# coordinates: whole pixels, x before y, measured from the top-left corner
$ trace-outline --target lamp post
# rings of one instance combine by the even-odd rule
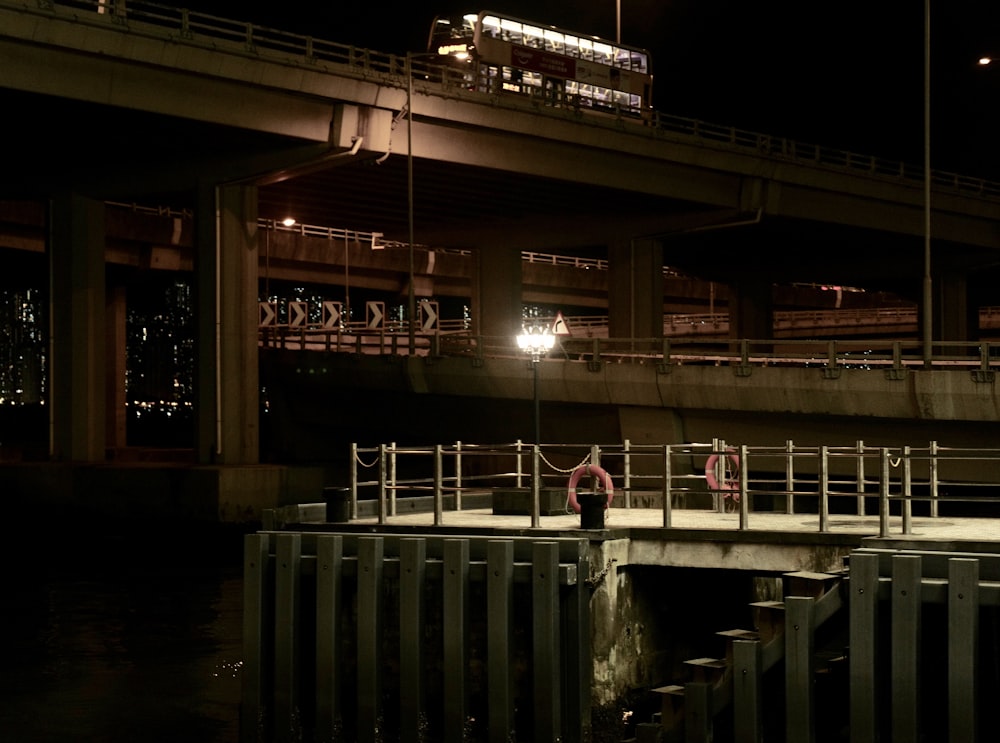
[[[415,316],[416,310],[414,280],[415,267],[414,256],[414,191],[412,121],[413,77],[412,62],[415,55],[407,51],[405,68],[407,79],[407,188],[408,210],[408,291],[407,302],[409,355],[413,355],[415,351]]]
[[[540,444],[540,404],[538,380],[538,363],[554,346],[555,336],[551,334],[547,328],[534,328],[524,327],[521,334],[517,336],[517,342],[519,349],[529,355],[533,371],[534,421],[534,441],[536,445]]]
[[[933,317],[932,304],[931,253],[931,193],[930,132],[930,43],[931,21],[930,10],[931,0],[925,0],[924,11],[924,265],[922,294],[923,304],[922,331],[923,358],[925,366],[931,365],[933,347],[932,336]]]

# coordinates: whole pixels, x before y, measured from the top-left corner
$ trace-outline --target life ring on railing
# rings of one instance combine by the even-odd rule
[[[716,453],[711,455],[706,461],[704,470],[707,486],[712,491],[721,491],[724,498],[731,498],[735,501],[739,501],[739,459],[731,449],[727,449],[728,458],[732,465],[731,474],[728,465],[723,477],[723,482],[720,484],[716,475],[716,470],[720,456]]]
[[[582,511],[577,498],[577,486],[584,474],[590,475],[600,479],[603,487],[607,493],[607,503],[606,508],[610,508],[613,498],[613,484],[610,476],[604,469],[597,465],[589,464],[576,468],[571,475],[568,482],[568,502],[574,512],[578,514]]]

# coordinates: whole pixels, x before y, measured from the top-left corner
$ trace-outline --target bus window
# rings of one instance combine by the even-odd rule
[[[612,63],[612,48],[610,45],[598,42],[594,44],[594,61],[610,66]]]
[[[565,55],[573,57],[580,57],[580,40],[575,36],[567,34],[564,36],[565,44]]]
[[[647,72],[647,60],[646,55],[640,52],[632,51],[632,58],[631,69],[644,74]]]
[[[533,48],[542,48],[544,43],[543,40],[541,28],[535,27],[528,25],[523,25],[524,42],[523,40],[524,45]]]
[[[521,23],[504,18],[501,22],[502,35],[504,40],[519,44],[523,42],[522,28]]]
[[[482,23],[482,32],[495,39],[499,38],[501,34],[501,28],[499,19],[495,16],[484,16]]]
[[[562,54],[564,53],[564,39],[563,34],[547,29],[544,31],[545,47],[546,51]]]
[[[591,40],[580,38],[580,58],[587,60],[593,60],[594,58],[593,42]]]

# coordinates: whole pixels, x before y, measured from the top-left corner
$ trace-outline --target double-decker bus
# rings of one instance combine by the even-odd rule
[[[450,65],[466,69],[475,90],[491,93],[507,92],[536,96],[553,106],[572,106],[587,110],[640,116],[650,108],[652,81],[649,54],[646,50],[523,20],[492,11],[484,11],[459,18],[435,18],[431,31],[427,50]]]

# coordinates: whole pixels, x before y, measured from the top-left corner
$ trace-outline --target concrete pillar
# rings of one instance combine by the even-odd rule
[[[258,267],[257,190],[256,186],[217,186],[203,183],[199,188],[196,216],[195,303],[196,332],[195,439],[196,458],[199,463],[236,464],[256,464],[259,460],[259,404],[257,327],[258,319],[257,296]]]
[[[973,341],[978,335],[978,308],[971,303],[967,286],[967,277],[964,273],[955,271],[949,272],[942,271],[933,278],[933,339],[944,341]]]
[[[661,243],[651,240],[621,241],[609,246],[609,336],[617,338],[663,338],[663,252]]]
[[[522,274],[521,249],[507,245],[492,244],[478,247],[474,252],[472,290],[472,313],[474,333],[499,340],[508,338],[513,346],[516,335],[522,330]]]
[[[110,452],[123,448],[127,445],[127,425],[126,372],[127,355],[126,348],[126,332],[127,296],[125,287],[119,285],[107,288],[105,313],[106,327],[106,447]]]
[[[54,461],[96,462],[104,459],[106,427],[105,406],[105,210],[104,203],[75,194],[61,194],[51,199],[49,212],[50,304],[50,388],[49,392],[50,456]]]
[[[768,340],[773,338],[773,309],[772,286],[768,280],[754,280],[739,281],[733,289],[729,306],[730,330],[730,337],[738,339]]]

